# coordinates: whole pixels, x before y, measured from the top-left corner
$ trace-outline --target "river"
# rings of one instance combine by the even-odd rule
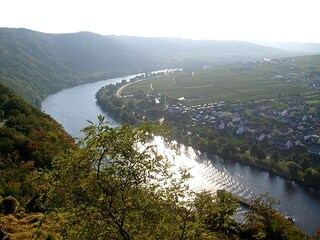
[[[320,192],[300,186],[293,182],[284,179],[280,177],[239,163],[228,161],[223,161],[216,157],[201,156],[191,149],[188,149],[178,156],[174,155],[174,160],[179,164],[183,164],[190,168],[191,173],[193,177],[191,185],[195,188],[212,190],[225,189],[241,196],[248,198],[255,197],[268,192],[273,197],[280,200],[281,204],[275,208],[287,214],[294,216],[296,220],[296,225],[312,236],[315,234],[315,230],[320,224]],[[119,124],[106,113],[103,113],[99,106],[96,104],[95,93],[103,86],[120,82],[124,79],[128,80],[136,75],[111,79],[88,84],[81,85],[73,88],[63,90],[46,98],[42,105],[42,109],[45,113],[49,114],[57,121],[75,138],[83,136],[79,130],[88,125],[87,119],[97,123],[97,116],[100,114],[105,116],[112,126],[119,126]],[[165,146],[159,140],[159,147],[165,148]]]

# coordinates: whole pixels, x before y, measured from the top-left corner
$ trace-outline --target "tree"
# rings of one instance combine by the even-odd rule
[[[223,156],[228,157],[234,156],[237,152],[238,151],[234,145],[228,144],[223,144],[221,147],[220,152]]]
[[[1,121],[4,116],[4,111],[2,110],[0,110],[0,119]]]
[[[297,163],[299,162],[300,158],[299,154],[297,152],[293,152],[290,156],[290,160]]]
[[[232,235],[233,233],[237,232],[237,224],[232,217],[239,206],[238,202],[231,196],[231,194],[225,191],[220,191],[217,195],[213,197],[210,193],[206,192],[201,193],[197,194],[195,201],[195,207],[197,214],[197,218],[200,224],[202,224],[207,229],[212,232],[222,232],[228,235]]]
[[[271,156],[271,160],[275,162],[276,163],[278,163],[280,159],[280,157],[277,151],[274,151]]]
[[[287,165],[289,173],[292,177],[299,177],[299,172],[301,169],[301,168],[297,163],[293,162],[288,162]]]
[[[208,145],[209,149],[208,148],[209,152],[209,153],[213,153],[215,154],[217,153],[219,148],[219,144],[217,140],[213,140],[209,141],[209,147]]]
[[[209,149],[208,144],[209,144],[208,140],[202,137],[200,137],[199,140],[198,144],[198,148],[202,151],[208,152]]]
[[[312,163],[310,159],[307,155],[304,155],[300,161],[299,164],[304,171],[310,167]]]
[[[250,155],[259,159],[262,160],[266,158],[266,155],[264,151],[259,147],[255,144],[253,144],[250,148]]]
[[[104,121],[103,117],[99,117],[99,123],[88,127],[84,129],[85,137],[79,141],[79,149],[70,153],[68,158],[58,158],[54,164],[54,170],[51,174],[52,188],[48,196],[48,207],[60,207],[63,212],[67,213],[68,223],[65,227],[66,238],[99,239],[193,239],[191,228],[194,229],[194,218],[190,216],[193,211],[192,202],[186,198],[186,194],[192,195],[186,182],[190,177],[188,172],[182,168],[178,174],[170,172],[170,165],[167,159],[159,155],[150,142],[153,138],[153,134],[159,130],[156,125],[131,126],[125,125],[120,128],[110,128]]]
[[[320,186],[319,181],[320,183],[320,172],[315,170],[316,169],[309,168],[305,171],[305,175],[304,178],[307,183],[312,186],[318,187]]]
[[[246,222],[244,225],[241,239],[259,239],[263,240],[265,239],[290,240],[294,240],[307,239],[307,238],[302,231],[294,227],[292,222],[285,219],[283,215],[273,209],[274,205],[280,203],[268,194],[262,194],[252,202],[251,207],[251,211],[248,211],[246,215]]]
[[[244,144],[240,146],[240,153],[242,153],[242,154],[247,152],[249,149],[248,145],[246,144]]]

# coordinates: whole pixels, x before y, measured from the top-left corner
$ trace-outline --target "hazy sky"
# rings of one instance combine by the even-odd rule
[[[127,35],[144,36],[177,37],[197,39],[255,40],[282,41],[320,42],[319,18],[320,0],[314,0],[87,0],[1,0],[0,27],[21,27],[48,33],[60,33],[84,31],[89,31],[105,35]]]

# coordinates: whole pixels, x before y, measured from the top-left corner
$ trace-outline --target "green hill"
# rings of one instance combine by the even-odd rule
[[[39,106],[42,100],[48,95],[65,88],[77,85],[82,83],[116,77],[130,73],[174,67],[181,67],[186,68],[221,63],[241,61],[254,61],[260,58],[288,56],[287,52],[272,48],[244,42],[228,41],[202,41],[178,39],[158,38],[126,37],[104,36],[88,32],[84,32],[65,34],[49,34],[23,29],[0,28],[0,82],[8,86],[31,103]]]
[[[89,33],[67,34],[57,35],[40,33],[24,29],[0,29],[0,81],[14,90],[30,102],[38,105],[48,95],[64,88],[74,86],[86,82],[120,75],[118,71],[122,72],[141,68],[146,65],[132,57],[138,55],[115,41],[105,37]]]
[[[52,159],[74,145],[72,138],[63,130],[61,126],[51,118],[26,102],[7,88],[0,84],[0,195],[5,196],[11,195],[19,198],[28,197],[33,194],[33,188],[36,186],[30,186],[30,179],[33,170],[41,168],[50,168]]]

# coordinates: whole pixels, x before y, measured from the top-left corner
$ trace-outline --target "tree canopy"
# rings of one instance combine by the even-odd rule
[[[99,117],[99,124],[92,124],[84,129],[85,137],[79,141],[79,149],[71,150],[67,157],[59,157],[54,162],[54,169],[46,176],[50,181],[50,188],[47,199],[47,210],[58,210],[65,215],[66,223],[63,227],[62,234],[64,239],[207,239],[238,239],[245,235],[252,239],[267,239],[255,237],[256,228],[264,229],[261,225],[270,223],[262,221],[260,225],[254,225],[249,230],[232,218],[239,204],[227,191],[217,195],[209,192],[195,192],[190,189],[187,181],[191,177],[186,168],[176,172],[172,170],[170,161],[158,152],[152,142],[154,135],[163,130],[154,124],[131,126],[125,125],[119,128],[110,128],[103,117]],[[286,225],[288,232],[294,226]],[[260,208],[258,207],[254,210],[259,214]],[[305,236],[297,230],[300,236]],[[277,218],[274,223],[278,226]],[[289,239],[284,237],[278,239]]]
[[[11,195],[21,200],[26,200],[32,196],[32,191],[33,187],[30,181],[31,174],[36,169],[43,169],[50,168],[52,159],[58,154],[63,153],[69,148],[75,146],[72,138],[63,130],[61,126],[51,118],[26,102],[7,88],[0,84],[0,176],[0,195],[7,196]]]

